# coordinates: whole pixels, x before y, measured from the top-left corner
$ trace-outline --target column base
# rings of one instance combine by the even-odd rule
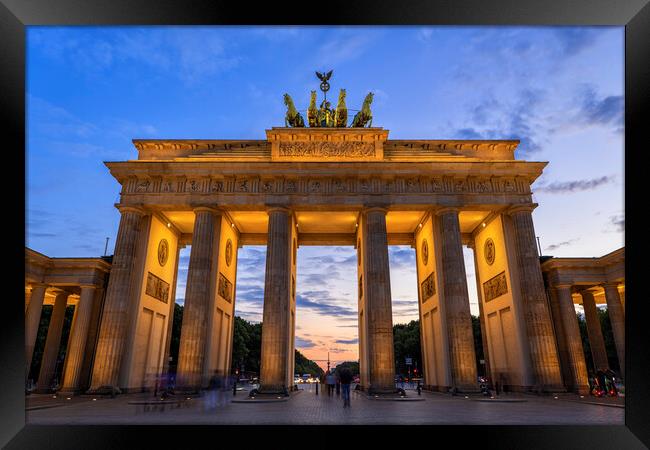
[[[277,396],[279,395],[289,397],[291,388],[283,385],[262,385],[257,389],[252,390],[249,395],[256,395],[254,396],[263,395],[261,396],[270,395]]]
[[[85,394],[94,395],[109,395],[112,397],[122,393],[122,391],[119,387],[115,386],[101,386],[94,389],[89,389]]]
[[[199,387],[195,386],[177,386],[172,389],[173,393],[177,395],[197,395],[201,393],[201,389]]]
[[[562,385],[545,385],[539,386],[531,386],[528,390],[528,392],[537,394],[556,393],[564,393],[568,392],[567,388]]]

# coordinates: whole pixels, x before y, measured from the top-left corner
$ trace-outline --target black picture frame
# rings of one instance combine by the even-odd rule
[[[25,426],[24,369],[24,311],[21,307],[24,245],[16,236],[24,236],[25,191],[19,187],[25,185],[25,27],[31,25],[170,25],[174,24],[253,25],[311,24],[426,25],[608,25],[625,26],[625,199],[632,199],[642,191],[645,167],[639,163],[646,149],[644,127],[650,96],[650,7],[647,0],[552,0],[446,0],[393,2],[365,0],[331,1],[313,3],[239,2],[200,0],[186,1],[151,0],[0,0],[0,99],[0,116],[5,127],[3,158],[5,173],[13,173],[17,180],[5,180],[6,198],[14,201],[15,214],[4,214],[9,240],[4,257],[8,267],[19,272],[11,279],[11,290],[5,295],[0,340],[2,347],[0,444],[9,448],[131,448],[139,437],[150,447],[194,448],[204,444],[250,446],[256,441],[266,445],[282,438],[289,445],[307,445],[311,442],[322,441],[332,445],[344,445],[351,436],[371,434],[396,437],[395,445],[413,446],[438,444],[452,441],[454,448],[475,445],[479,448],[575,448],[606,449],[643,448],[650,445],[649,375],[648,326],[643,324],[645,303],[641,293],[639,279],[646,268],[641,246],[631,245],[626,248],[626,332],[626,405],[624,426],[479,426],[361,427],[327,428],[316,426],[264,428],[257,432],[249,432],[253,425],[234,427],[151,426],[143,427],[91,426]],[[626,241],[639,243],[645,207],[627,208]],[[300,431],[309,441],[294,440],[295,431]],[[226,436],[236,438],[227,444]]]

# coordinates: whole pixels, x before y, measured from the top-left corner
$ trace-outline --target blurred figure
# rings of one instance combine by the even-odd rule
[[[328,373],[326,377],[326,381],[328,393],[328,396],[332,396],[334,391],[334,386],[336,381],[334,376],[332,372],[328,372]]]
[[[350,407],[350,385],[352,381],[353,377],[351,372],[348,368],[344,367],[339,372],[339,377],[342,395],[344,402],[344,407]]]

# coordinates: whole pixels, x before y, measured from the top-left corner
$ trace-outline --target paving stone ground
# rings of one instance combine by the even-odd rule
[[[53,398],[49,395],[31,395],[27,400],[26,420],[28,424],[56,425],[125,424],[345,424],[432,424],[524,425],[596,425],[600,424],[619,425],[624,423],[624,407],[590,404],[580,400],[578,396],[565,394],[557,398],[510,394],[499,398],[504,399],[526,400],[517,402],[490,402],[476,401],[482,397],[452,396],[440,393],[422,392],[423,401],[375,401],[353,391],[351,398],[351,408],[343,408],[342,397],[315,394],[314,385],[304,385],[302,391],[284,402],[246,404],[232,402],[232,392],[209,393],[201,397],[181,401],[180,406],[167,403],[156,407],[132,403],[155,399],[152,394],[137,394],[121,395],[114,399],[84,396],[74,397],[68,400],[64,397]],[[244,399],[248,392],[238,392],[236,399]],[[417,397],[417,392],[408,390],[408,397]]]

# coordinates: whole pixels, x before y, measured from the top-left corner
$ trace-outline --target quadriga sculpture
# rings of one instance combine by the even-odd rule
[[[367,95],[364,100],[362,108],[354,117],[352,122],[351,127],[365,127],[367,123],[369,127],[372,125],[372,114],[370,108],[374,95],[371,91]]]
[[[284,102],[287,107],[287,112],[285,116],[285,126],[296,127],[304,127],[304,120],[300,113],[296,109],[292,99],[289,94],[285,93],[284,96]]]
[[[338,104],[336,108],[335,119],[335,127],[346,127],[348,114],[347,107],[345,103],[346,91],[345,89],[341,89],[339,95]]]
[[[319,127],[318,116],[318,109],[316,106],[317,96],[315,90],[311,90],[310,102],[307,115],[308,115],[308,121],[309,127]]]

